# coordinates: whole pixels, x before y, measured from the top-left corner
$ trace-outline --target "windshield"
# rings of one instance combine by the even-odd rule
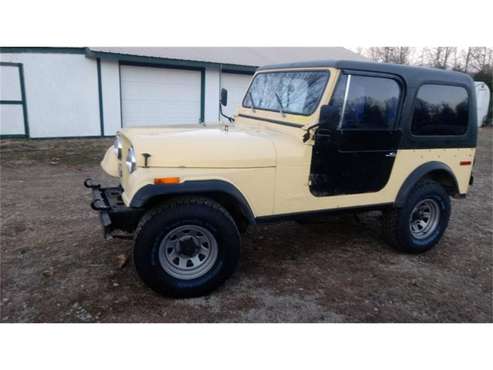
[[[304,115],[308,115],[312,114],[318,105],[328,80],[329,76],[329,71],[293,71],[289,72],[270,72],[257,74],[252,83],[243,101],[243,107],[257,109]]]

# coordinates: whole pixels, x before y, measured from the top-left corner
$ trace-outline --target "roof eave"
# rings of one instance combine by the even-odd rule
[[[219,67],[223,70],[242,73],[249,73],[253,74],[257,69],[257,66],[240,65],[225,63],[210,62],[202,61],[167,58],[148,56],[137,55],[117,53],[91,50],[90,48],[86,48],[85,54],[88,58],[109,60],[127,63],[174,67],[197,69],[202,69],[206,67]]]

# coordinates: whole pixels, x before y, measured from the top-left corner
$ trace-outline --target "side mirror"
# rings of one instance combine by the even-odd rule
[[[220,100],[220,104],[223,106],[227,106],[228,100],[228,93],[227,89],[223,88],[221,89]]]
[[[320,110],[320,117],[319,119],[320,127],[322,127],[329,130],[334,131],[338,128],[341,116],[341,111],[340,107],[330,104],[328,105],[323,105]]]

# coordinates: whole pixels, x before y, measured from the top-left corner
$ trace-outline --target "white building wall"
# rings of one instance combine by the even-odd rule
[[[217,123],[219,118],[219,108],[220,86],[220,79],[219,66],[215,67],[207,67],[205,74],[205,113],[204,115],[205,123]]]
[[[238,114],[239,107],[241,106],[244,96],[252,78],[252,75],[240,74],[223,72],[221,78],[221,88],[224,88],[228,90],[228,105],[223,108],[223,113],[229,116],[234,116]]]
[[[86,58],[85,55],[78,54],[36,53],[1,53],[0,58],[2,62],[23,63],[27,107],[29,122],[30,136],[35,138],[48,137],[97,136],[101,134],[100,128],[99,101],[96,60]]]
[[[35,138],[58,137],[98,136],[102,134],[101,125],[97,59],[88,58],[83,54],[32,52],[0,53],[0,62],[22,63],[24,72],[25,99],[29,122],[30,137]],[[101,60],[100,65],[103,130],[105,136],[112,136],[122,127],[121,70],[118,61]],[[219,103],[221,83],[220,66],[207,66],[205,70],[204,103],[204,119],[206,123],[213,124],[219,121]],[[24,134],[22,105],[0,106],[1,134]],[[1,95],[3,100],[20,100],[20,87],[17,74],[17,67],[2,66],[2,88]],[[224,82],[232,78],[237,82],[225,86],[230,90],[230,104],[224,111],[232,110],[235,100],[235,90],[239,78],[250,79],[246,76],[223,74]],[[200,96],[200,87],[192,91]],[[172,107],[179,110],[181,107]]]
[[[121,127],[120,87],[119,64],[120,63],[112,61],[105,61],[101,60],[101,73],[102,95],[103,106],[104,128],[104,136],[113,136]]]

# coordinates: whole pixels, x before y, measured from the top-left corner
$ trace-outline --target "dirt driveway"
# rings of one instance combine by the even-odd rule
[[[240,269],[225,285],[208,297],[180,300],[162,298],[144,286],[135,273],[131,260],[124,268],[120,264],[132,249],[131,241],[113,240],[108,242],[103,240],[98,217],[89,207],[90,193],[81,185],[84,178],[95,175],[99,180],[108,183],[97,163],[112,141],[106,139],[78,140],[0,141],[1,219],[1,321],[6,322],[492,322],[493,213],[492,158],[492,129],[481,129],[475,184],[466,200],[453,201],[453,212],[449,228],[439,246],[426,254],[415,256],[398,254],[381,242],[378,215],[370,214],[356,219],[348,216],[336,218],[325,223],[302,226],[291,222],[252,228],[243,239]]]

